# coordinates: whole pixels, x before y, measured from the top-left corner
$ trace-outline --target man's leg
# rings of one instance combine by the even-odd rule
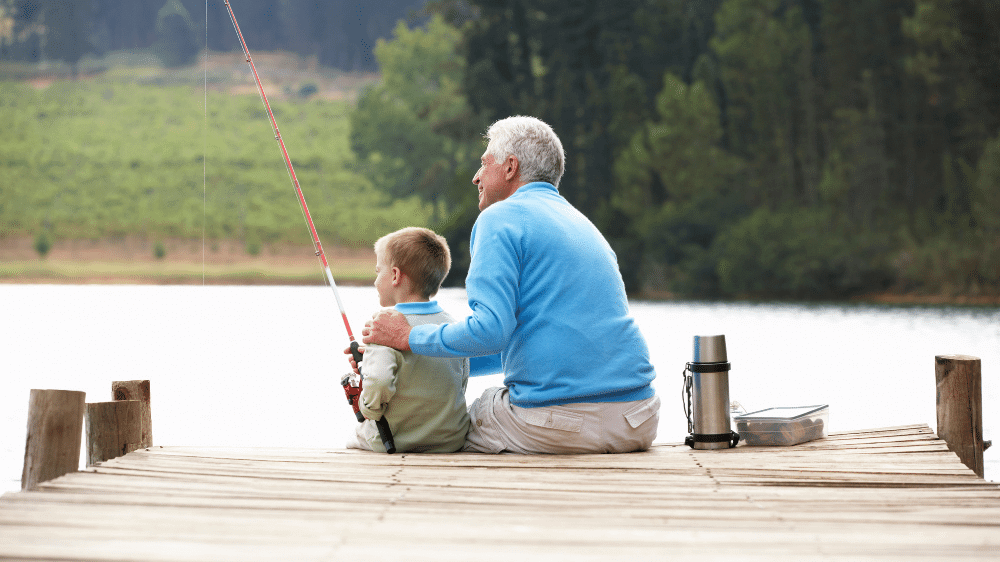
[[[507,452],[525,454],[622,453],[648,449],[655,437],[658,424],[659,397],[632,402],[582,403],[536,408],[522,408],[510,404],[507,388],[490,388],[470,406],[471,427],[463,451],[492,453]]]
[[[482,395],[473,401],[469,408],[470,420],[470,429],[466,437],[466,443],[461,451],[497,454],[505,450],[505,439],[501,436],[502,430],[494,412],[498,408],[503,408],[503,397],[508,390],[503,387],[487,388]]]

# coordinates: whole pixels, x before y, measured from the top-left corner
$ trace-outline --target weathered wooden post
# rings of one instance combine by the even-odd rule
[[[136,400],[141,402],[141,438],[139,441],[140,448],[147,448],[153,445],[151,426],[151,405],[150,380],[133,380],[131,381],[118,381],[112,382],[112,395],[114,400]]]
[[[141,402],[136,400],[124,400],[107,402],[91,403],[86,404],[87,467],[123,455],[140,448],[139,443],[141,436]]]
[[[981,362],[979,358],[965,355],[940,355],[935,357],[937,430],[938,436],[946,442],[949,448],[959,456],[960,460],[980,477],[984,476],[981,379]]]
[[[85,398],[85,393],[81,391],[31,389],[30,393],[25,454],[22,476],[22,490],[29,490],[44,482],[77,470],[79,466]]]
[[[148,379],[134,381],[116,381],[112,383],[112,394],[114,401],[87,404],[86,417],[87,447],[87,467],[152,445],[150,397],[150,385]]]

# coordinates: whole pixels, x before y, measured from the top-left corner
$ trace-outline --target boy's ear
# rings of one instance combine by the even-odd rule
[[[392,267],[392,286],[398,286],[402,281],[403,275],[401,271],[398,267]]]

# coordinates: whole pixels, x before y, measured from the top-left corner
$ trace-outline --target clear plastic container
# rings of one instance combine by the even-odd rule
[[[734,416],[737,431],[744,442],[751,446],[790,446],[826,437],[828,433],[829,410],[828,405],[816,405],[799,407],[776,407],[740,415]]]

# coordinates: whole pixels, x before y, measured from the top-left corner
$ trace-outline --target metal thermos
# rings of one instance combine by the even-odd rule
[[[735,447],[739,440],[739,435],[731,430],[730,421],[729,379],[730,364],[728,361],[724,334],[711,336],[694,336],[694,360],[686,365],[685,372],[684,405],[688,420],[688,430],[691,434],[686,438],[685,443],[695,449],[723,449]]]

